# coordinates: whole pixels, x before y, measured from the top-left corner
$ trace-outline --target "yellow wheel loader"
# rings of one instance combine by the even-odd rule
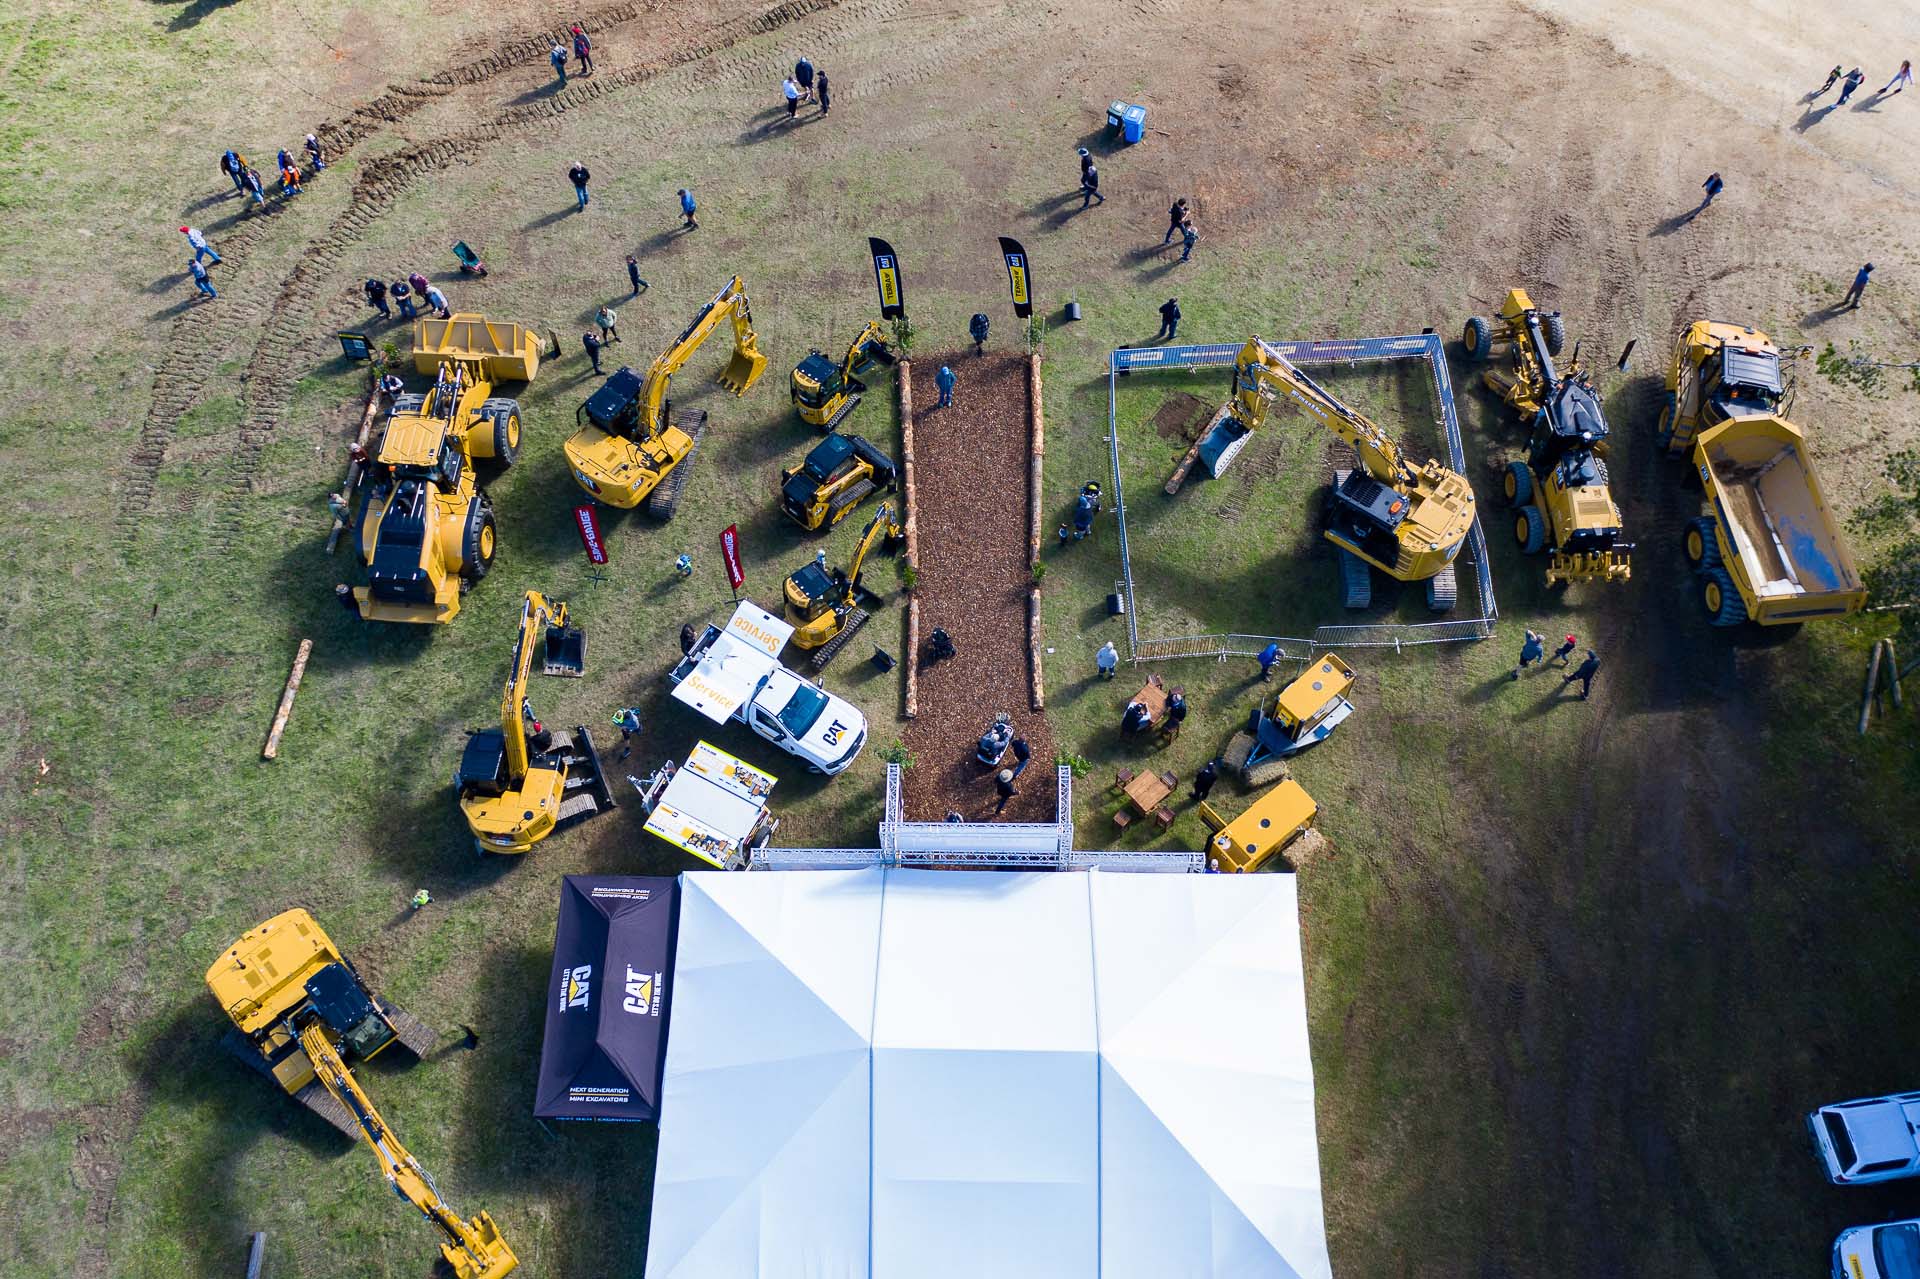
[[[1487,364],[1501,354],[1507,357],[1482,371],[1483,382],[1529,424],[1527,459],[1508,463],[1502,489],[1513,510],[1515,540],[1528,555],[1550,550],[1546,583],[1629,580],[1631,544],[1623,540],[1621,513],[1610,492],[1606,455],[1609,431],[1598,396],[1575,351],[1564,367],[1555,364],[1565,342],[1564,320],[1557,312],[1541,312],[1523,289],[1510,290],[1496,319],[1474,316],[1466,322],[1462,343],[1470,361]]]
[[[1689,521],[1683,533],[1683,551],[1696,574],[1698,598],[1710,622],[1717,626],[1793,624],[1817,617],[1842,616],[1863,609],[1867,594],[1837,519],[1826,503],[1802,431],[1784,416],[1792,392],[1782,373],[1782,353],[1764,332],[1742,325],[1696,320],[1675,341],[1654,442],[1671,456],[1687,457],[1709,499],[1709,513]]]
[[[808,532],[831,527],[853,511],[867,496],[882,489],[892,490],[898,477],[895,463],[862,436],[833,433],[814,447],[800,465],[782,470],[779,500],[782,512]]]
[[[878,599],[862,585],[862,572],[867,555],[879,544],[892,554],[904,536],[902,526],[895,521],[892,503],[883,503],[863,531],[848,569],[826,569],[823,555],[787,577],[784,584],[785,613],[794,630],[790,642],[799,648],[814,651],[810,663],[815,671],[824,669],[871,616],[861,605],[864,599]]]
[[[707,414],[698,410],[673,414],[668,396],[671,379],[723,322],[731,318],[734,336],[733,354],[717,382],[739,397],[756,383],[768,364],[752,328],[749,299],[742,280],[736,275],[698,314],[672,345],[654,360],[643,379],[623,366],[576,411],[577,430],[564,446],[575,481],[595,499],[627,510],[646,502],[649,515],[662,522],[672,518],[689,472],[687,464],[704,434]]]
[[[1263,338],[1252,337],[1236,357],[1232,394],[1201,441],[1197,456],[1212,475],[1221,474],[1263,421],[1276,395],[1283,394],[1344,443],[1347,454],[1336,463],[1326,501],[1324,536],[1339,549],[1345,607],[1358,610],[1371,604],[1370,567],[1398,581],[1425,583],[1429,608],[1438,613],[1450,610],[1457,599],[1453,563],[1475,519],[1474,497],[1466,477],[1434,460],[1415,466],[1383,429],[1321,387]]]
[[[878,321],[869,321],[849,346],[843,359],[837,364],[825,353],[814,348],[791,373],[790,395],[797,414],[805,422],[831,433],[856,408],[868,389],[858,376],[877,364],[890,366],[896,359]]]
[[[441,1235],[441,1255],[457,1279],[499,1279],[516,1269],[517,1259],[487,1212],[465,1221],[441,1196],[430,1175],[404,1147],[353,1077],[348,1062],[370,1060],[398,1041],[419,1056],[431,1046],[432,1033],[369,990],[352,964],[304,909],[285,911],[246,933],[210,967],[205,977],[209,991],[233,1023],[225,1042],[242,1060],[350,1137],[365,1140],[393,1192],[419,1210]]]
[[[568,604],[528,591],[500,704],[501,727],[471,732],[454,779],[458,801],[480,853],[521,854],[557,830],[611,810],[615,805],[589,731],[582,725],[567,731],[547,730],[533,715],[526,694],[536,639],[544,636],[543,673],[574,678],[584,675],[585,634],[569,624]]]
[[[414,356],[415,371],[435,377],[427,392],[397,395],[370,468],[370,480],[356,519],[356,544],[368,571],[368,584],[352,592],[362,619],[417,623],[447,623],[459,612],[462,593],[488,574],[498,547],[493,506],[482,488],[481,464],[503,471],[517,458],[523,429],[517,400],[493,394],[496,381],[531,381],[539,369],[539,341],[522,325],[490,324],[482,316],[462,314],[448,320],[425,318],[415,321]]]

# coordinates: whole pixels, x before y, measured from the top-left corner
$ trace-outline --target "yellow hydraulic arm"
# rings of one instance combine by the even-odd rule
[[[731,318],[734,332],[734,351],[729,364],[717,380],[736,395],[742,395],[756,382],[767,366],[767,357],[758,350],[756,336],[752,328],[750,305],[743,280],[737,274],[705,305],[674,343],[651,363],[645,378],[642,404],[636,440],[654,439],[665,425],[664,412],[670,380],[719,326],[722,321]]]
[[[566,626],[569,608],[565,602],[551,603],[541,593],[529,590],[526,594],[520,627],[515,643],[501,702],[501,726],[504,739],[508,778],[517,787],[525,780],[530,762],[526,733],[524,709],[535,639],[545,626]]]
[[[441,1197],[429,1174],[403,1146],[359,1086],[336,1049],[323,1022],[314,1019],[300,1031],[300,1042],[323,1086],[358,1120],[365,1141],[380,1163],[384,1177],[398,1196],[417,1207],[445,1238],[440,1251],[458,1279],[497,1279],[516,1269],[518,1260],[485,1210],[465,1222]]]
[[[879,507],[863,533],[848,570],[848,587],[850,596],[857,590],[864,562],[873,547],[885,538],[898,535],[900,526],[894,522],[892,504],[886,501]]]
[[[1276,392],[1284,393],[1312,417],[1353,447],[1366,471],[1376,479],[1403,490],[1410,490],[1420,477],[1382,428],[1326,391],[1295,366],[1275,347],[1258,337],[1251,338],[1236,359],[1232,417],[1249,432],[1260,425]]]

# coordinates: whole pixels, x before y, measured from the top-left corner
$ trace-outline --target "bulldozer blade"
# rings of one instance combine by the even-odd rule
[[[570,626],[549,626],[546,631],[543,671],[549,676],[583,677],[585,673],[585,634],[583,629]]]
[[[767,357],[759,352],[736,350],[727,365],[717,377],[718,383],[737,396],[744,395],[757,381],[764,372],[768,363]]]
[[[571,740],[562,748],[567,767],[567,780],[555,826],[556,830],[575,825],[616,807],[603,765],[589,731],[585,726],[576,726],[572,731]]]

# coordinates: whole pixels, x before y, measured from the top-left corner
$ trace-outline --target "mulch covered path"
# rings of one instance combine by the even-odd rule
[[[904,818],[935,822],[954,809],[970,821],[994,820],[994,772],[974,759],[974,745],[998,711],[1011,713],[1016,734],[1031,744],[1032,760],[1000,820],[1032,822],[1056,821],[1055,744],[1045,716],[1028,710],[1030,681],[1026,612],[1031,580],[1027,542],[1029,448],[1027,364],[1023,355],[953,353],[913,359],[914,438],[920,631],[918,713],[902,734],[915,762],[904,774]],[[924,658],[933,628],[943,626],[954,640],[958,656],[932,665]],[[952,408],[939,409],[935,375],[943,363],[955,370],[957,384]],[[1014,766],[1011,750],[1001,766]]]

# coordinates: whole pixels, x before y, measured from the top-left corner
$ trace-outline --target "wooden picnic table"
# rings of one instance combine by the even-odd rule
[[[1124,792],[1128,800],[1143,817],[1150,816],[1174,792],[1178,779],[1171,774],[1163,774],[1143,770],[1126,784]]]

